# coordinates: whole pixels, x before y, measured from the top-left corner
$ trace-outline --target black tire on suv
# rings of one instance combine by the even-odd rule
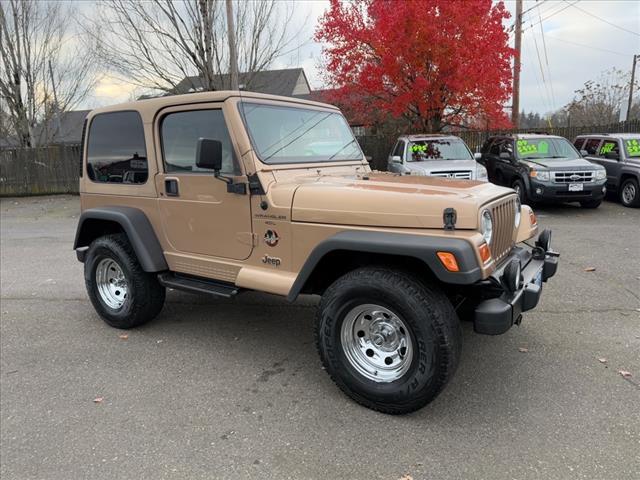
[[[461,326],[451,303],[437,287],[422,282],[408,273],[383,267],[366,267],[347,273],[332,284],[324,294],[318,309],[316,327],[317,346],[324,366],[334,381],[344,393],[364,406],[387,414],[405,414],[419,409],[434,399],[443,389],[455,371],[460,357],[462,341]]]
[[[516,192],[519,196],[522,204],[527,204],[527,198],[528,198],[525,185],[523,181],[521,179],[517,179],[512,183],[512,187]]]
[[[127,329],[144,324],[157,316],[163,307],[165,296],[165,288],[157,281],[157,275],[143,271],[125,234],[117,234],[100,237],[91,243],[85,259],[85,282],[89,297],[96,310],[108,325],[116,328]]]
[[[627,207],[640,207],[640,191],[639,184],[637,180],[633,178],[626,178],[623,182],[619,190],[620,194],[620,200],[623,205]]]

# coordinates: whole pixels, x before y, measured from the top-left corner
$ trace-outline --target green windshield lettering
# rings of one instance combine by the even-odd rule
[[[632,139],[634,140],[627,140],[626,143],[627,151],[630,157],[631,156],[640,156],[640,142],[636,139]]]
[[[544,152],[540,151],[542,153],[546,153],[548,150],[548,144],[545,142],[540,142],[540,144],[535,144],[533,143],[529,144],[527,140],[517,140],[517,149],[519,154],[525,156],[523,155],[528,155],[535,154],[539,152],[539,148],[544,144]]]

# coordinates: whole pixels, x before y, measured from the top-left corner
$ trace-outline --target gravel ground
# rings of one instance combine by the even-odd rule
[[[465,322],[462,362],[452,382],[436,401],[415,414],[397,417],[382,415],[360,407],[341,394],[322,369],[313,344],[312,327],[316,298],[304,298],[293,304],[273,296],[249,293],[232,300],[214,300],[171,291],[165,308],[157,320],[120,338],[121,332],[105,326],[93,310],[84,290],[82,268],[71,249],[79,208],[78,197],[60,196],[1,200],[0,475],[3,479],[74,479],[249,478],[398,479],[406,475],[419,479],[463,478],[486,479],[640,479],[640,212],[608,201],[595,211],[570,206],[538,208],[540,224],[554,228],[554,245],[562,254],[558,275],[547,284],[539,308],[526,314],[522,325],[499,337],[477,336]],[[618,370],[627,370],[633,375],[625,379]]]

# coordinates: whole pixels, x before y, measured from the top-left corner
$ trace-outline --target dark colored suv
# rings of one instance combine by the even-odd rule
[[[575,139],[574,145],[587,160],[601,165],[607,170],[607,188],[611,191],[616,192],[622,204],[628,207],[640,207],[640,132],[631,134],[603,134],[581,135]]]
[[[490,137],[482,147],[479,161],[487,168],[489,181],[495,184],[513,188],[519,195],[522,203],[549,202],[579,202],[583,208],[598,208],[606,192],[606,170],[601,166],[585,160],[569,141],[559,136],[536,134],[506,134]]]

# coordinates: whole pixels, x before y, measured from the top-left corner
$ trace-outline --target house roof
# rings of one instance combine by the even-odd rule
[[[81,143],[83,122],[90,110],[77,110],[64,112],[54,116],[46,121],[37,125],[34,129],[34,135],[35,143],[39,145],[48,144],[72,144]]]
[[[244,86],[243,90],[282,96],[291,96],[310,93],[310,89],[308,81],[302,68],[295,68],[291,69],[269,70],[252,73],[239,73],[239,83]],[[204,90],[203,78],[197,76],[185,77],[174,89],[174,94],[180,94],[196,92]],[[230,74],[223,74],[214,76],[214,84],[216,90],[228,90],[230,87]]]

